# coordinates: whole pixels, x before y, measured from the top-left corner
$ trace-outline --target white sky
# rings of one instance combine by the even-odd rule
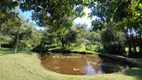
[[[74,21],[75,24],[87,24],[87,27],[91,27],[91,19],[88,18],[88,14],[92,11],[90,9],[86,8],[85,7],[84,11],[86,14],[84,17],[80,18],[76,18]]]

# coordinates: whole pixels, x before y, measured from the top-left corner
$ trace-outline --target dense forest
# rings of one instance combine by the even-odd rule
[[[43,51],[54,50],[68,50],[91,51],[101,53],[115,54],[132,57],[137,56],[135,57],[140,57],[142,52],[142,27],[141,23],[142,11],[142,4],[141,0],[126,0],[122,1],[118,0],[114,1],[114,0],[107,1],[95,0],[74,0],[70,1],[64,0],[59,1],[57,0],[52,1],[50,0],[40,1],[36,0],[18,0],[20,1],[4,0],[6,1],[1,1],[0,6],[1,7],[0,12],[0,47],[4,47],[11,48],[15,49],[15,53],[19,50]],[[78,17],[84,17],[82,16],[87,15],[90,19],[94,17],[94,15],[98,17],[93,20],[92,21],[92,26],[88,29],[86,24],[74,24],[72,21]],[[24,12],[25,11],[32,11],[32,20],[36,22],[36,25],[37,25],[41,27],[45,27],[45,29],[43,30],[38,30],[34,28],[35,25],[29,22],[29,20],[25,20],[19,13],[19,10],[20,9]],[[86,15],[83,11],[84,8],[88,8],[91,9],[91,13],[87,14]],[[19,8],[19,9],[17,9],[18,6]]]

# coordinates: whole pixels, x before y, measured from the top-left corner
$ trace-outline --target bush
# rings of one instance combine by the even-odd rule
[[[106,45],[104,47],[105,52],[109,54],[122,55],[121,51],[122,47],[122,45],[121,44],[113,43],[112,44]]]

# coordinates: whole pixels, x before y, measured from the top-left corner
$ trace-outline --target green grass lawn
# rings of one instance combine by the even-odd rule
[[[8,54],[14,54],[15,53],[13,48],[0,48],[0,56]],[[30,51],[20,50],[18,50],[18,52],[23,53],[32,53]]]
[[[42,65],[41,67],[40,61],[37,54],[34,53],[30,54],[22,53],[19,53],[15,54],[11,54],[0,56],[0,80],[141,80],[142,78],[142,69],[138,68],[129,69],[129,70],[122,72],[121,72],[110,74],[97,75],[91,76],[82,76],[68,75],[60,74],[46,70]]]
[[[0,57],[2,55],[14,53],[14,49],[10,48],[0,48]]]

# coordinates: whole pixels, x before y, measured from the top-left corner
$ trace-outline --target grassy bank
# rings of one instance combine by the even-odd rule
[[[113,60],[116,60],[121,61],[125,63],[128,63],[130,65],[142,68],[142,58],[130,58],[116,55],[106,54],[99,54],[100,57],[104,57],[109,58]]]
[[[59,47],[54,47],[56,48],[51,48],[47,51],[52,52],[56,52],[63,53],[61,52],[68,53],[75,53],[88,54],[99,54],[97,52],[93,51],[87,50],[84,48],[76,48],[70,49],[66,49]]]
[[[138,68],[134,68],[126,71],[124,72],[115,73],[111,74],[107,74],[92,76],[80,76],[66,75],[60,74],[53,72],[49,71],[45,69],[41,66],[40,61],[36,54],[29,54],[19,53],[17,54],[11,54],[0,56],[0,80],[141,80],[142,78],[141,73],[142,75],[142,69]]]
[[[0,56],[3,55],[10,54],[14,53],[14,49],[10,48],[0,48]]]
[[[15,53],[13,48],[0,48],[0,56],[8,54],[14,54]],[[30,53],[30,51],[20,50],[17,51],[20,53]]]

